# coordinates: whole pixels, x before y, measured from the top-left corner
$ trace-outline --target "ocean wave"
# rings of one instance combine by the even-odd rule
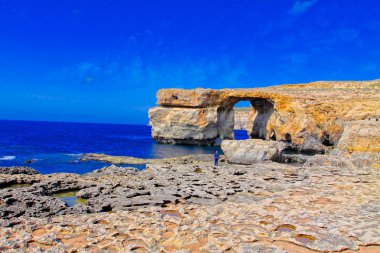
[[[0,157],[0,160],[4,160],[2,161],[8,160],[12,160],[16,158],[16,156],[2,156],[4,157]]]
[[[84,155],[81,153],[77,154],[73,154],[69,153],[71,154],[67,154],[65,155],[72,156],[78,157]]]

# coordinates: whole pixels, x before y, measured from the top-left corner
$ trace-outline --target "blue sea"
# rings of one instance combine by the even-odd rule
[[[132,156],[142,158],[158,158],[173,157],[191,154],[212,153],[220,147],[209,147],[157,144],[151,137],[151,127],[143,125],[81,123],[51,122],[21,121],[16,121],[0,120],[0,166],[29,166],[44,174],[60,172],[66,172],[83,174],[105,166],[108,164],[94,161],[80,161],[80,155],[86,153],[103,153],[111,155],[117,155]],[[236,139],[244,139],[246,135],[244,131],[235,131]]]

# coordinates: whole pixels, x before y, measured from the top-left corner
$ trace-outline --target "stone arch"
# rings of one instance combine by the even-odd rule
[[[252,106],[256,112],[254,119],[252,130],[251,134],[250,135],[252,139],[261,139],[266,140],[270,137],[267,131],[267,125],[270,118],[274,111],[274,104],[271,100],[264,98],[255,98],[251,100],[251,102]]]
[[[271,116],[275,110],[274,103],[271,99],[267,98],[255,97],[240,97],[238,98],[229,98],[221,104],[221,105],[218,109],[218,136],[219,140],[228,139],[234,139],[234,112],[233,108],[235,104],[241,101],[250,101],[252,109],[252,118],[248,125],[249,125],[248,134],[249,138],[254,139],[259,139],[268,140],[272,138],[276,139],[276,135],[273,130],[268,131],[268,122]]]

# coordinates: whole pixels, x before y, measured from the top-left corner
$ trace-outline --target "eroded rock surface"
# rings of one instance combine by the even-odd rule
[[[160,143],[171,143],[209,145],[220,144],[220,139],[232,139],[234,126],[233,113],[233,105],[241,100],[251,100],[253,117],[248,120],[252,126],[249,132],[252,138],[268,139],[291,142],[299,150],[321,152],[325,152],[326,147],[332,146],[337,144],[343,132],[345,122],[360,120],[365,120],[369,118],[380,118],[380,80],[357,82],[350,81],[340,82],[315,82],[307,84],[277,86],[257,89],[224,89],[220,90],[202,89],[187,90],[181,89],[163,89],[158,91],[157,96],[158,107],[152,108],[149,112],[150,122],[152,126],[152,137]]]
[[[234,130],[245,130],[249,132],[253,131],[252,130],[253,119],[254,115],[254,111],[249,107],[250,108],[234,108]]]
[[[59,173],[45,175],[35,174],[31,175],[27,174],[15,174],[17,175],[0,174],[0,221],[5,218],[4,224],[12,224],[13,220],[9,221],[11,219],[23,216],[34,217],[46,217],[59,214],[65,211],[68,206],[60,199],[51,195],[62,192],[83,189],[95,185],[94,182],[83,180],[79,175],[75,174]]]
[[[265,161],[277,161],[281,160],[282,152],[286,148],[286,144],[282,142],[270,141],[266,141],[259,139],[252,139],[248,140],[224,140],[221,146],[224,153],[227,161],[231,163],[242,164],[252,164]]]
[[[23,177],[29,181],[33,179],[38,181],[28,188],[0,190],[0,211],[8,206],[3,196],[11,191],[22,199],[24,193],[33,194],[32,189],[53,192],[51,183],[55,177],[62,182],[58,184],[59,189],[68,189],[70,185],[83,188],[76,194],[88,199],[87,203],[71,208],[64,206],[60,213],[71,215],[51,215],[44,219],[24,216],[0,219],[2,225],[9,226],[0,228],[0,252],[22,251],[79,252],[231,252],[332,252],[377,252],[380,248],[379,214],[380,174],[377,169],[360,167],[356,168],[348,166],[334,157],[325,156],[317,155],[314,160],[301,166],[294,166],[270,162],[258,163],[251,165],[234,165],[223,163],[215,169],[211,164],[212,156],[207,163],[203,158],[183,159],[148,164],[146,170],[140,171],[129,168],[109,167],[81,176],[75,175],[0,175],[0,181],[10,177]],[[39,198],[48,198],[58,202],[53,206],[60,207],[58,199],[44,195]],[[43,182],[50,186],[43,189]],[[91,214],[85,212],[101,212]]]
[[[380,120],[372,119],[366,120],[349,122],[344,125],[344,130],[342,136],[339,141],[336,148],[331,152],[335,155],[343,157],[350,160],[357,166],[370,166],[380,168]]]
[[[38,172],[34,169],[30,167],[18,166],[12,166],[8,167],[0,167],[0,174],[30,174],[28,175],[38,174]]]

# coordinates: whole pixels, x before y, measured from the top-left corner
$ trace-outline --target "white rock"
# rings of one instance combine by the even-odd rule
[[[285,143],[273,141],[267,141],[259,139],[251,139],[247,140],[224,140],[221,146],[226,158],[229,163],[246,164],[252,164],[263,161],[272,160],[276,160],[280,157],[283,150],[285,149],[286,145]]]

